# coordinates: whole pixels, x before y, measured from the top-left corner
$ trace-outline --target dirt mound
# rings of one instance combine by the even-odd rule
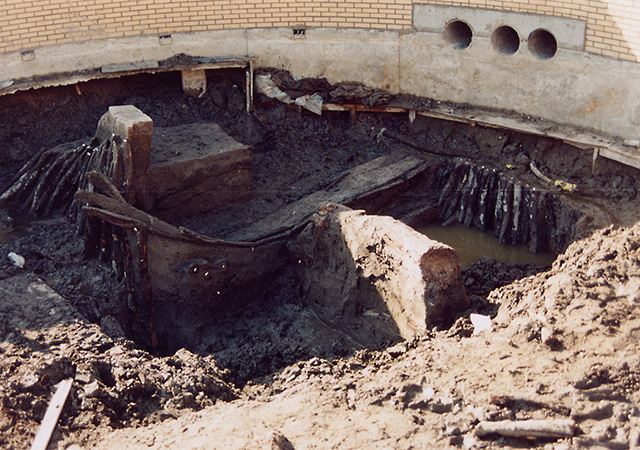
[[[136,349],[130,341],[110,339],[97,325],[88,323],[70,304],[37,278],[16,276],[0,281],[0,290],[3,300],[0,306],[0,351],[2,363],[0,367],[0,425],[4,431],[0,437],[1,448],[25,447],[36,430],[36,425],[43,417],[52,390],[63,379],[72,378],[74,383],[60,422],[60,428],[64,434],[106,426],[118,428],[179,416],[184,409],[198,409],[215,404],[217,400],[230,401],[238,397],[238,392],[224,380],[229,374],[217,368],[214,357],[199,357],[183,349],[170,357],[158,358]]]
[[[350,358],[327,360],[316,358],[295,364],[274,375],[266,385],[250,383],[243,391],[243,398],[231,404],[220,404],[206,410],[131,433],[118,432],[96,448],[107,448],[113,444],[135,448],[164,448],[179,442],[182,448],[257,448],[264,444],[264,436],[281,432],[295,448],[542,448],[548,449],[589,448],[636,448],[640,434],[640,359],[638,355],[638,282],[640,275],[640,224],[626,229],[609,228],[571,246],[550,271],[530,276],[492,291],[487,300],[499,308],[491,329],[464,337],[451,331],[431,333],[411,342],[403,342],[384,351],[360,351]],[[473,274],[479,271],[492,265],[484,260]]]
[[[599,342],[610,341],[611,351],[620,351],[635,343],[638,332],[634,330],[640,292],[640,224],[629,228],[608,228],[598,231],[590,238],[573,243],[554,263],[551,271],[530,278],[524,279],[491,293],[488,300],[501,304],[497,320],[513,332],[514,341],[542,336],[554,347],[571,350]]]

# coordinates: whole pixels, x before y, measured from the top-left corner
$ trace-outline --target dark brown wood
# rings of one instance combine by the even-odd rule
[[[127,203],[125,199],[115,186],[109,180],[104,174],[95,171],[87,172],[87,178],[92,185],[96,188],[98,192],[109,196],[114,199],[119,201],[123,203]]]
[[[153,350],[157,349],[159,344],[153,317],[154,315],[154,305],[151,281],[149,271],[147,230],[142,227],[137,229],[138,243],[138,270],[141,283],[142,299],[150,318],[148,326],[151,345]]]
[[[81,172],[80,169],[84,164],[85,160],[86,150],[83,146],[77,153],[73,160],[73,163],[67,168],[63,168],[64,175],[57,185],[46,208],[45,207],[44,214],[46,215],[59,208],[65,211],[69,208],[70,204],[73,202],[73,198],[68,195],[68,192],[74,192],[77,188],[77,184],[79,180]]]
[[[162,233],[171,236],[180,237],[180,229],[171,225],[126,203],[98,193],[81,190],[74,195],[77,201],[101,208],[107,211],[133,220],[148,229],[153,231]]]

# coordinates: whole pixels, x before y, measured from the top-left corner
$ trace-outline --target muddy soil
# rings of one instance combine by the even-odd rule
[[[366,348],[323,322],[300,300],[290,269],[264,288],[263,293],[248,309],[210,325],[209,339],[199,348],[181,350],[172,355],[151,355],[141,338],[144,322],[132,317],[127,291],[108,266],[85,258],[75,223],[62,216],[30,221],[8,210],[1,218],[7,242],[0,244],[0,255],[16,252],[27,260],[23,269],[0,257],[1,312],[0,321],[0,448],[28,449],[57,382],[71,376],[75,381],[50,448],[517,448],[634,448],[640,444],[638,313],[640,282],[640,225],[633,225],[639,212],[637,170],[599,159],[592,174],[591,153],[550,140],[419,117],[412,125],[405,116],[361,114],[353,125],[348,114],[334,113],[320,117],[259,98],[255,115],[245,115],[242,75],[231,71],[210,75],[208,92],[201,98],[185,97],[178,77],[168,75],[84,83],[78,87],[28,92],[0,99],[2,110],[13,112],[0,118],[4,157],[0,171],[0,188],[6,188],[17,169],[40,148],[91,137],[98,119],[111,104],[133,104],[153,118],[155,126],[166,127],[199,122],[216,122],[236,139],[253,147],[254,199],[247,204],[211,218],[195,218],[181,223],[217,237],[329,184],[340,172],[394,150],[438,149],[438,153],[468,157],[535,183],[527,163],[532,160],[549,176],[579,184],[580,201],[597,219],[581,228],[585,236],[561,254],[552,267],[516,266],[484,259],[462,273],[472,304],[449,329],[433,330],[410,342],[389,342],[390,347]],[[477,436],[480,422],[529,419],[573,421],[571,437],[514,438],[497,435]],[[493,317],[491,329],[476,335],[469,316],[473,312]],[[28,303],[18,292],[45,292],[46,301]],[[413,143],[410,147],[380,133],[385,128]]]

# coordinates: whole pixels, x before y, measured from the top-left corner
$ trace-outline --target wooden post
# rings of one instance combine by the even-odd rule
[[[248,64],[246,71],[246,106],[247,114],[251,113],[253,109],[254,84],[253,75],[253,61],[249,59]]]

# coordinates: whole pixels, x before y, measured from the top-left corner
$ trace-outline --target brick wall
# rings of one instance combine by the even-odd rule
[[[303,25],[310,27],[331,27],[394,30],[412,30],[412,3],[418,3],[463,6],[551,15],[580,19],[587,21],[586,51],[618,59],[633,61],[640,61],[640,6],[637,0],[507,0],[439,0],[425,1],[403,0],[333,1],[301,0],[293,1],[251,0],[210,0],[206,1],[152,0],[0,0],[0,53],[28,50],[48,45],[97,39],[182,32]]]
[[[164,33],[269,27],[284,27],[300,24],[317,27],[371,28],[378,29],[407,29],[411,27],[411,0],[371,0],[367,2],[353,1],[327,1],[305,0],[291,1],[251,0],[211,0],[207,1],[145,0],[38,0],[29,1],[0,0],[0,52],[8,52],[50,44],[73,42],[82,40]]]

